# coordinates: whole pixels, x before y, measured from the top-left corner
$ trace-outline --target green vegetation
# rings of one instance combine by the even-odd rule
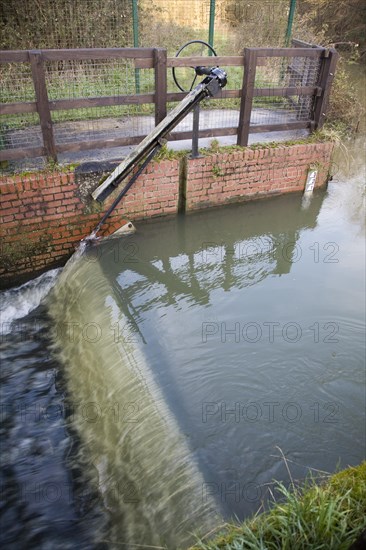
[[[328,128],[332,128],[344,136],[354,132],[358,129],[361,120],[365,113],[365,105],[362,105],[355,88],[349,76],[345,59],[340,58],[331,93],[327,115]]]
[[[269,511],[255,516],[242,524],[228,524],[209,541],[201,540],[189,550],[290,550],[294,549],[315,550],[325,549],[348,550],[350,546],[366,528],[366,461],[357,467],[349,468],[334,475],[324,482],[317,485],[314,478],[310,478],[301,489],[292,482],[290,490],[281,483],[275,484],[281,496],[279,501],[274,503]]]
[[[281,0],[270,2],[257,2],[254,4],[250,2],[239,2],[236,0],[226,0],[223,4],[222,9],[223,17],[230,30],[230,35],[228,38],[231,52],[241,53],[244,47],[280,47],[284,45],[285,34],[287,23],[289,0]]]
[[[222,169],[219,164],[214,164],[212,167],[212,172],[215,178],[216,177],[221,177],[225,174],[224,173]]]
[[[321,36],[321,43],[327,45],[331,46],[335,45],[348,57],[356,60],[365,55],[366,51],[366,29],[365,24],[366,10],[366,6],[363,0],[304,0],[298,4],[298,13],[296,30],[295,34],[304,40],[309,41],[309,31],[313,30],[313,39],[318,40]]]
[[[72,48],[83,47],[115,47],[126,45],[132,35],[132,12],[130,0],[94,0],[80,1],[60,0],[56,2],[48,0],[27,0],[27,2],[20,2],[16,0],[8,0],[1,3],[0,14],[0,49]]]
[[[284,141],[281,141],[281,146],[289,146],[313,143],[335,142],[340,146],[342,135],[335,129],[324,125],[323,128],[314,132],[307,137]],[[211,140],[209,147],[199,149],[199,154],[203,156],[208,156],[220,153],[227,153],[249,149],[255,150],[260,149],[274,148],[278,147],[279,143],[275,141],[271,142],[264,142],[254,143],[247,147],[243,147],[238,145],[227,145],[221,146],[219,140],[215,138]],[[175,150],[171,149],[165,144],[160,150],[154,158],[155,161],[170,160],[180,159],[190,154],[190,150]],[[217,176],[221,175],[219,167],[215,165],[212,169],[213,174]]]
[[[48,235],[42,235],[38,241],[31,240],[29,234],[25,234],[20,240],[12,243],[4,243],[1,250],[0,259],[0,267],[9,270],[15,269],[18,263],[24,260],[32,261],[33,256],[47,252],[52,237]],[[22,227],[20,223],[18,227]]]
[[[304,137],[280,142],[280,146],[288,146],[315,143],[333,142],[339,144],[341,140],[341,134],[331,127],[325,126],[323,128],[314,132],[308,136]],[[275,141],[254,143],[247,147],[243,147],[238,145],[233,145],[221,146],[219,141],[217,139],[213,139],[208,148],[201,148],[199,151],[201,155],[209,155],[217,153],[224,153],[238,151],[245,149],[254,149],[252,150],[260,149],[275,148],[279,146],[279,142]]]
[[[182,158],[188,155],[191,152],[188,150],[178,150],[178,151],[171,149],[168,148],[167,144],[164,144],[155,156],[154,160],[158,162],[164,160],[173,160]]]
[[[327,115],[327,125],[344,136],[357,131],[361,120],[365,113],[365,105],[361,103],[360,99],[349,75],[349,66],[355,64],[361,73],[363,69],[361,62],[366,56],[366,29],[365,25],[366,9],[365,3],[361,0],[304,0],[298,4],[298,11],[295,19],[294,36],[307,42],[314,43],[328,47],[335,47],[340,55],[332,88]]]
[[[36,171],[37,175],[49,175],[55,172],[60,173],[67,173],[75,171],[76,167],[79,166],[79,163],[74,163],[65,165],[61,165],[51,160],[45,164],[43,168]],[[35,170],[24,170],[16,173],[18,177],[24,178],[31,175],[35,175]]]

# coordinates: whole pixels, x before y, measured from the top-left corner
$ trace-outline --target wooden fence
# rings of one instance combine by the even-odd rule
[[[226,68],[231,66],[244,67],[244,77],[241,89],[223,89],[219,99],[236,98],[240,100],[239,124],[234,127],[208,128],[199,130],[199,137],[216,137],[226,135],[237,135],[237,143],[245,147],[248,143],[249,133],[307,128],[314,130],[323,124],[338,55],[334,49],[327,49],[294,41],[292,48],[245,48],[243,56],[231,56],[211,58],[203,57],[181,57],[167,58],[166,50],[158,48],[130,48],[6,51],[0,52],[0,64],[17,63],[25,63],[30,64],[35,94],[35,101],[4,103],[0,104],[0,115],[11,115],[25,113],[38,113],[43,142],[43,147],[31,147],[3,148],[0,152],[0,161],[21,159],[43,156],[56,161],[59,153],[120,146],[133,145],[139,143],[145,136],[116,137],[107,141],[102,139],[85,140],[74,143],[56,143],[54,132],[53,111],[108,106],[139,104],[154,104],[156,125],[166,116],[168,102],[179,101],[185,96],[184,92],[168,92],[167,83],[167,70],[173,67],[190,67],[214,64]],[[155,92],[133,95],[124,95],[50,100],[47,87],[45,62],[53,62],[117,59],[133,59],[135,69],[150,69],[154,71]],[[306,120],[301,120],[277,123],[252,125],[251,118],[254,98],[268,96],[311,98],[313,106]],[[274,58],[282,58],[284,70],[295,75],[297,70],[291,63],[292,59],[305,58],[309,60],[318,60],[320,67],[316,82],[309,85],[304,74],[285,87],[256,87],[256,77],[257,67],[264,65]],[[193,131],[175,131],[170,134],[169,139],[174,140],[190,139]],[[228,82],[230,87],[230,69]]]

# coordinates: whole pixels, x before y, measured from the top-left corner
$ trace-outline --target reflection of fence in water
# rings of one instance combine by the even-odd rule
[[[221,288],[226,291],[236,288],[240,289],[255,285],[272,274],[282,274],[290,272],[292,248],[296,246],[297,234],[286,237],[294,240],[291,250],[288,248],[289,240],[282,242],[281,236],[275,239],[269,239],[265,242],[255,238],[234,243],[232,247],[222,244],[212,244],[208,243],[206,248],[195,253],[185,253],[175,257],[163,258],[157,262],[137,262],[129,267],[126,274],[123,278],[123,290],[126,302],[133,304],[134,311],[137,316],[154,306],[174,304],[177,296],[182,293],[203,304],[210,304],[210,293]]]
[[[299,205],[299,197],[285,196],[278,200],[274,209],[272,203],[258,205],[246,203],[246,214],[251,221],[249,225],[242,224],[242,210],[239,206],[232,209],[229,216],[226,209],[205,212],[204,217],[192,215],[188,224],[178,219],[158,222],[153,225],[141,226],[139,233],[131,237],[132,241],[112,240],[90,250],[90,261],[99,261],[111,279],[116,278],[123,290],[123,298],[132,308],[135,320],[139,321],[146,310],[166,305],[174,305],[181,294],[200,304],[209,304],[212,299],[211,294],[221,289],[225,291],[250,287],[267,278],[290,273],[294,264],[300,260],[302,252],[299,242],[303,227],[312,228],[316,226],[324,195],[316,194],[307,211],[300,211],[295,207]],[[156,234],[164,233],[164,238],[157,244]]]

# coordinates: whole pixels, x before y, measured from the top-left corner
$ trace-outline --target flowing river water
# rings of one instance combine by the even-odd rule
[[[310,470],[332,472],[365,459],[365,322],[364,169],[363,160],[364,136],[337,155],[328,191],[319,191],[306,203],[299,194],[205,211],[189,216],[137,224],[137,234],[106,240],[73,257],[63,270],[53,270],[21,287],[2,292],[1,393],[2,440],[1,519],[3,548],[134,548],[145,547],[184,548],[225,520],[236,517],[242,519],[257,511],[268,497],[273,480],[289,481],[284,454],[293,479],[303,479]]]

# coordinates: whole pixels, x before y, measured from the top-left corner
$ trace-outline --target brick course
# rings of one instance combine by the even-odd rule
[[[314,164],[318,170],[316,187],[320,187],[326,184],[330,165],[330,160],[333,147],[332,143],[309,144],[253,149],[246,148],[238,151],[217,153],[207,157],[189,160],[187,168],[186,197],[186,210],[191,211],[213,206],[265,197],[272,195],[304,190],[308,170]]]

